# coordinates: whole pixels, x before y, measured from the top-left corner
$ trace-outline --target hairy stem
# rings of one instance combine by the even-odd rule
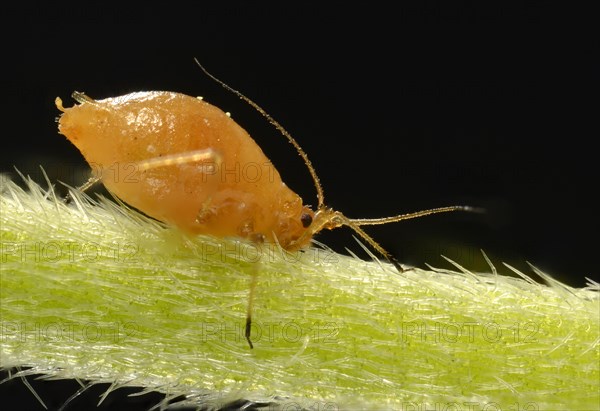
[[[538,284],[522,274],[520,278],[461,270],[410,270],[400,275],[390,264],[364,261],[315,248],[289,255],[275,246],[256,246],[233,239],[189,238],[108,200],[95,201],[73,192],[73,202],[67,206],[30,181],[26,191],[9,181],[2,182],[0,217],[0,368],[23,366],[51,376],[115,383],[112,388],[127,385],[186,395],[190,402],[217,407],[238,399],[272,402],[272,408],[303,407],[311,409],[447,409],[564,409],[593,409],[599,407],[599,309],[598,284],[575,290],[537,272],[547,284]],[[253,312],[252,351],[244,336],[247,302],[254,269],[258,272]]]

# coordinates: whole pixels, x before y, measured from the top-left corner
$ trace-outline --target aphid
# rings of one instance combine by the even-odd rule
[[[199,99],[178,93],[161,91],[139,92],[102,100],[94,100],[82,93],[74,92],[72,96],[79,104],[65,109],[60,98],[56,97],[56,107],[63,112],[59,120],[59,132],[67,137],[81,152],[96,174],[82,189],[100,181],[114,194],[130,205],[159,220],[175,226],[188,233],[241,237],[256,242],[277,242],[284,250],[293,251],[308,246],[313,236],[324,229],[332,229],[346,225],[352,229],[375,250],[403,272],[398,261],[362,230],[361,226],[391,223],[436,213],[472,209],[464,206],[450,206],[383,218],[365,219],[352,219],[324,205],[324,194],[316,172],[306,154],[292,136],[257,104],[210,74],[196,61],[208,76],[250,104],[280,131],[296,149],[308,168],[316,188],[318,204],[315,211],[303,204],[302,199],[282,182],[280,175],[250,135],[220,109]],[[251,289],[246,324],[246,337],[251,348],[250,332],[253,285]]]

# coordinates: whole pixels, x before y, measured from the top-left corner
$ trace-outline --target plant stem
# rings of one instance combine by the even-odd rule
[[[1,193],[0,367],[28,366],[36,372],[59,377],[137,386],[185,396],[197,404],[220,406],[237,399],[272,402],[275,409],[299,405],[311,409],[510,409],[515,410],[570,409],[596,409],[599,405],[600,332],[598,283],[579,290],[563,285],[540,273],[547,285],[536,283],[523,274],[521,278],[464,271],[410,269],[401,275],[389,264],[364,261],[316,248],[290,255],[269,244],[260,247],[234,239],[189,238],[108,200],[93,201],[78,193],[70,205],[63,204],[31,181],[26,191],[5,180]],[[243,338],[247,301],[253,270],[258,270],[252,329],[253,350]]]

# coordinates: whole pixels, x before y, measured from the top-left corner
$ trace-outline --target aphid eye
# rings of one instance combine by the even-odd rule
[[[304,228],[306,228],[310,226],[313,220],[311,215],[307,213],[303,213],[305,214],[302,214],[300,219],[302,224]]]

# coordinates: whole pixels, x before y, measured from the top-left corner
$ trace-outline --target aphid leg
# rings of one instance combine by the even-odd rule
[[[389,262],[394,265],[397,270],[401,273],[408,271],[402,267],[398,260],[383,248],[356,224],[351,220],[344,217],[344,225],[346,225],[356,232],[364,240],[374,249],[381,255]]]
[[[248,300],[246,320],[245,329],[245,337],[251,349],[253,349],[253,344],[251,340],[251,334],[252,316],[254,300],[256,287],[257,283],[258,273],[258,263],[256,263],[253,268],[250,287]]]
[[[98,176],[94,174],[95,175],[90,176],[88,180],[82,185],[77,188],[80,191],[84,192],[102,179]]]
[[[214,167],[218,166],[222,161],[222,157],[219,152],[211,148],[201,150],[197,150],[181,153],[152,158],[138,162],[136,165],[138,171],[145,171],[151,169],[174,165],[179,165],[197,162],[206,162],[206,172],[214,173]]]
[[[400,273],[402,273],[406,271],[410,271],[411,269],[412,268],[407,269],[403,268],[399,262],[396,258],[390,255],[389,257],[388,255],[388,259]]]
[[[80,186],[76,188],[79,192],[84,192],[95,184],[101,180],[101,177],[95,174],[92,174],[86,182]],[[65,197],[63,201],[67,204],[71,202],[72,198],[70,191]]]

